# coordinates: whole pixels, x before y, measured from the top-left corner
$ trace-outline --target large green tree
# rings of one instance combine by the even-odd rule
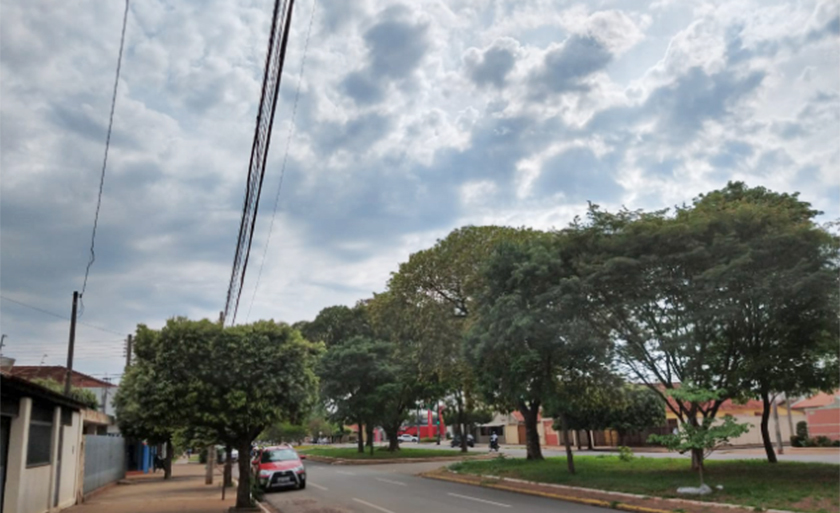
[[[583,384],[590,382],[593,376],[605,373],[611,358],[609,341],[580,317],[572,296],[566,295],[567,281],[574,278],[571,267],[563,255],[566,238],[558,235],[549,239],[544,237],[522,242],[500,242],[483,269],[485,288],[477,298],[478,314],[469,339],[468,354],[476,372],[479,388],[488,403],[504,411],[518,410],[525,420],[527,459],[542,459],[537,425],[541,409],[550,406],[560,414],[564,427],[568,427],[563,408],[558,406],[585,391]]]
[[[134,339],[134,361],[124,374],[114,399],[117,420],[121,432],[124,436],[146,441],[152,444],[165,444],[168,450],[164,466],[164,479],[169,479],[171,475],[172,438],[176,431],[186,426],[182,413],[187,407],[184,394],[165,376],[165,370],[168,364],[161,349],[166,344],[171,343],[167,333],[162,333],[141,324],[137,328]]]
[[[477,403],[473,367],[465,360],[464,345],[469,328],[476,318],[476,298],[483,286],[481,267],[500,241],[525,239],[534,235],[534,231],[495,226],[466,226],[453,231],[430,248],[412,254],[390,278],[387,291],[394,296],[395,303],[402,308],[402,313],[394,313],[403,321],[401,338],[416,342],[421,379],[436,381],[442,385],[446,397],[452,398],[455,404],[456,418],[467,418],[469,408]],[[462,436],[462,451],[467,452],[467,438]],[[461,426],[461,431],[466,432],[466,426]]]
[[[357,336],[338,344],[331,346],[322,357],[318,367],[318,373],[321,379],[321,397],[335,422],[354,423],[359,427],[358,452],[365,452],[362,438],[363,426],[371,427],[383,418],[386,407],[382,387],[394,382],[393,356],[395,348],[392,343],[363,336]]]
[[[744,356],[740,365],[738,389],[759,397],[764,404],[760,427],[768,462],[777,462],[769,430],[772,397],[777,393],[804,394],[816,389],[830,391],[836,387],[839,375],[837,345],[840,333],[838,292],[840,288],[838,240],[814,221],[820,213],[794,194],[777,193],[761,187],[750,188],[741,183],[730,183],[726,188],[700,196],[690,209],[679,213],[683,216],[699,217],[713,223],[715,232],[714,250],[727,256],[709,271],[720,293],[716,303],[724,335],[737,341],[739,350]]]
[[[342,305],[332,306],[322,309],[312,322],[302,322],[296,324],[306,339],[318,342],[324,342],[328,348],[356,336],[371,336],[372,332],[366,307],[365,302],[360,301],[353,308]]]

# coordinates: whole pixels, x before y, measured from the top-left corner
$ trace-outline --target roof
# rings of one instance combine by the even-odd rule
[[[82,410],[88,408],[85,404],[78,401],[63,394],[55,392],[47,388],[25,379],[4,373],[0,373],[0,390],[4,396],[16,397],[33,397],[46,400],[50,402],[78,410]]]
[[[15,366],[10,369],[10,374],[17,377],[28,380],[41,379],[52,379],[60,383],[64,382],[66,374],[66,367],[62,366]],[[71,377],[71,385],[80,388],[111,388],[116,387],[116,385],[73,370]]]
[[[829,405],[835,402],[835,397],[840,395],[840,389],[839,389],[830,394],[824,392],[820,392],[813,396],[796,402],[790,407],[794,409],[817,408]]]

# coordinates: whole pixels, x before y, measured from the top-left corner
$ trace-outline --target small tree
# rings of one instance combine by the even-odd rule
[[[681,424],[680,429],[677,434],[661,435],[650,435],[649,442],[662,444],[670,450],[684,453],[688,451],[702,456],[697,467],[702,487],[704,485],[703,462],[712,452],[723,445],[728,443],[730,439],[735,438],[749,431],[749,425],[745,423],[737,423],[732,416],[726,415],[721,424],[714,424],[714,417],[704,417],[702,422],[695,424],[686,422]],[[669,391],[669,395],[673,396],[677,400],[703,403],[717,400],[724,395],[724,391],[715,391],[687,386],[682,388]]]
[[[90,409],[95,410],[99,410],[99,401],[97,398],[95,393],[91,390],[73,386],[71,389],[70,397],[84,404]],[[37,378],[32,380],[32,382],[58,393],[63,393],[64,389],[64,385],[53,379]]]

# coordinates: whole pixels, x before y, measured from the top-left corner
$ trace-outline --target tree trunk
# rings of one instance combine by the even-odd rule
[[[575,436],[577,443],[577,448],[579,451],[582,450],[582,443],[581,430],[576,430],[575,432]]]
[[[227,444],[225,449],[226,451],[226,457],[224,470],[223,483],[223,487],[232,487],[232,453],[233,449],[231,445]],[[240,459],[242,456],[240,453]]]
[[[366,426],[367,438],[367,443],[370,449],[371,457],[374,453],[374,427],[371,423]]]
[[[703,449],[691,449],[692,461],[692,467],[691,465],[692,470],[698,470],[701,474],[701,478],[702,480],[702,475],[704,454]]]
[[[760,428],[762,440],[767,457],[768,463],[777,463],[777,458],[772,443],[769,431],[769,419],[771,412],[771,405],[768,392],[762,392],[762,397],[763,407]]]
[[[172,470],[172,458],[173,446],[170,437],[165,443],[166,456],[164,462],[164,479],[166,480],[171,478]]]
[[[569,432],[568,428],[565,414],[561,414],[560,417],[562,425],[564,444],[566,452],[567,460],[567,465],[569,473],[575,474],[575,469],[572,449],[569,437]]]
[[[400,424],[396,423],[389,428],[386,428],[386,434],[388,437],[389,444],[388,449],[389,452],[395,452],[400,450],[399,440],[397,439]]]
[[[360,420],[357,425],[358,429],[357,452],[360,453],[364,453],[364,439],[363,435],[364,431],[364,426]]]
[[[592,431],[590,430],[586,430],[587,436],[588,447],[589,451],[594,450],[593,443],[593,438]]]
[[[456,395],[457,399],[458,415],[458,425],[461,432],[460,443],[461,453],[468,453],[467,437],[467,433],[465,419],[466,416],[463,402],[463,398],[460,390]]]
[[[537,425],[538,420],[539,404],[535,402],[529,409],[524,403],[520,405],[520,412],[523,416],[526,429],[526,448],[528,460],[544,460],[541,450],[539,436]]]
[[[241,440],[238,447],[240,457],[238,461],[239,476],[238,478],[239,482],[236,497],[236,508],[246,508],[251,507],[251,479],[253,478],[250,466],[250,458],[241,456],[249,454],[251,441],[247,440]]]

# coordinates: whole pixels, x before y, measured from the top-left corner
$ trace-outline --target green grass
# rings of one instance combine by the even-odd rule
[[[699,486],[698,473],[691,471],[689,459],[637,457],[627,463],[614,456],[575,457],[576,475],[568,474],[565,458],[549,458],[539,463],[522,459],[504,459],[455,463],[451,468],[457,472],[505,477],[670,498],[677,497],[676,489],[681,486]],[[815,512],[840,512],[840,466],[818,463],[780,462],[772,465],[760,460],[706,461],[705,481],[709,486],[723,485],[725,489],[706,496],[691,497],[700,500],[737,504],[764,509],[769,508]]]
[[[388,459],[411,458],[450,457],[458,457],[461,453],[455,451],[412,448],[402,448],[400,451],[390,452],[385,447],[377,447],[372,457],[368,447],[364,454],[358,453],[356,448],[350,448],[309,448],[307,449],[298,451],[303,454],[348,459]]]

